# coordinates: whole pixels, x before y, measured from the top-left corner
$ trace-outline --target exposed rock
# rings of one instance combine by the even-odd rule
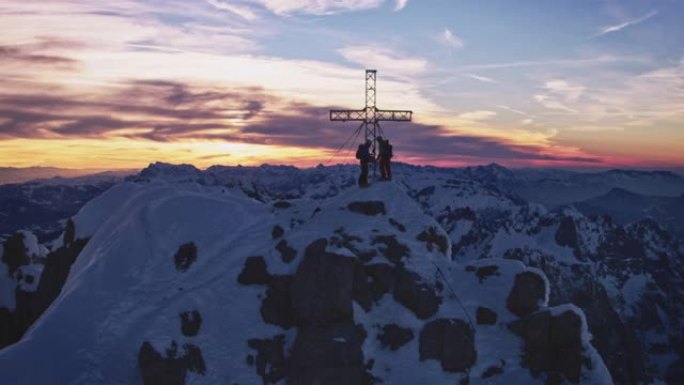
[[[483,307],[478,307],[476,314],[477,324],[482,325],[492,325],[496,324],[497,320],[497,313],[489,308]]]
[[[352,293],[354,301],[358,304],[367,312],[371,310],[374,299],[372,286],[366,273],[363,267],[360,263],[354,263],[354,273]]]
[[[397,280],[394,286],[394,299],[413,312],[419,319],[427,319],[437,312],[442,299],[429,284],[422,282],[422,278],[418,274],[404,269],[399,269],[397,276]]]
[[[196,309],[191,312],[184,312],[179,315],[181,319],[181,330],[183,335],[187,337],[191,337],[197,335],[200,329],[202,322],[201,314]]]
[[[488,266],[484,266],[477,268],[476,273],[480,283],[481,283],[486,279],[493,276],[499,276],[500,274],[498,271],[498,266],[494,265],[490,265]]]
[[[178,358],[176,341],[172,343],[171,347],[166,350],[166,358],[157,352],[151,344],[147,341],[142,344],[138,354],[138,364],[144,385],[184,385],[188,370],[203,375],[206,369],[201,351],[197,346],[189,344],[184,344],[184,355]]]
[[[6,239],[3,243],[3,249],[2,260],[8,267],[10,277],[21,266],[26,265],[30,263],[30,259],[27,254],[24,242],[24,234],[20,233],[15,233],[15,234]]]
[[[272,238],[274,239],[278,239],[283,236],[284,232],[284,230],[280,225],[276,225],[273,227],[272,234]]]
[[[413,331],[409,328],[404,328],[394,324],[383,325],[382,333],[378,335],[378,339],[381,343],[383,347],[389,347],[393,351],[397,350],[404,345],[411,341],[414,337]]]
[[[243,269],[238,277],[238,282],[243,285],[266,285],[270,279],[270,275],[267,270],[267,266],[262,256],[251,256],[246,259]]]
[[[508,310],[519,317],[523,317],[532,313],[539,309],[539,304],[545,299],[546,293],[546,287],[544,279],[537,273],[528,271],[517,274],[515,277],[514,285],[507,299],[506,305]]]
[[[396,220],[392,218],[389,218],[389,224],[396,228],[401,232],[406,232],[406,227],[402,224]]]
[[[366,265],[364,267],[365,274],[370,280],[370,289],[373,300],[377,302],[381,299],[383,295],[391,291],[396,281],[397,277],[396,268],[390,265],[382,263]]]
[[[288,329],[294,326],[295,319],[291,299],[292,276],[286,275],[273,275],[269,280],[265,298],[262,301],[260,312],[263,320],[267,323],[279,326],[285,329]]]
[[[352,212],[369,216],[382,215],[386,214],[384,202],[380,201],[365,201],[363,202],[353,202],[348,205],[348,209]]]
[[[564,216],[561,220],[560,224],[555,234],[555,240],[558,245],[562,246],[566,246],[574,249],[578,249],[578,242],[576,225],[572,217]]]
[[[315,242],[307,247],[304,258],[294,276],[292,286],[292,304],[298,325],[316,325],[332,323],[351,318],[353,310],[352,305],[354,275],[355,271],[355,259],[326,252],[327,241],[323,239]]]
[[[505,363],[502,359],[502,363],[501,365],[493,366],[488,367],[483,373],[481,377],[484,379],[492,377],[498,375],[502,374],[504,371],[503,367]]]
[[[462,320],[458,319],[438,319],[425,324],[420,334],[419,347],[421,361],[428,359],[434,359],[440,361],[443,370],[450,372],[464,372],[474,365],[477,355],[474,344],[474,330],[466,323]]]
[[[670,365],[666,373],[666,383],[669,385],[679,385],[684,384],[684,361],[680,359],[680,360]]]
[[[270,339],[249,339],[248,346],[257,351],[256,359],[252,359],[256,365],[257,374],[262,377],[264,384],[271,383],[276,383],[286,378],[289,372],[289,358],[286,357],[284,349],[285,335],[278,335]]]
[[[537,376],[542,372],[554,372],[562,374],[571,382],[578,383],[580,379],[583,349],[581,336],[582,320],[574,311],[567,311],[557,316],[552,316],[549,311],[543,311],[531,315],[523,319],[513,322],[510,327],[513,331],[524,339],[525,343],[522,365],[529,368],[533,375]]]
[[[187,271],[190,267],[197,259],[197,248],[193,241],[192,242],[181,245],[178,250],[174,257],[175,265],[177,270],[183,272]]]
[[[314,385],[318,384],[335,385],[364,385],[365,369],[363,354],[361,347],[361,337],[358,330],[351,320],[339,323],[320,326],[311,325],[300,328],[293,347],[290,383],[300,385]]]
[[[375,236],[372,242],[373,245],[380,244],[384,244],[386,247],[379,248],[379,251],[390,261],[396,264],[400,264],[402,257],[409,257],[409,248],[405,245],[397,241],[396,236]]]
[[[286,263],[288,263],[292,261],[296,257],[297,251],[293,248],[288,245],[287,241],[283,239],[276,246],[276,250],[278,250],[281,256],[282,261]]]
[[[66,246],[75,241],[75,225],[72,219],[70,218],[69,218],[66,223],[63,240],[63,245]]]
[[[286,201],[278,201],[273,204],[273,208],[284,209],[288,208],[292,206],[291,203],[290,203]]]
[[[443,235],[437,233],[436,227],[431,227],[428,229],[423,231],[417,236],[417,240],[421,241],[426,243],[426,246],[429,251],[432,252],[434,247],[437,246],[442,254],[446,254],[448,247],[448,242],[447,238]]]

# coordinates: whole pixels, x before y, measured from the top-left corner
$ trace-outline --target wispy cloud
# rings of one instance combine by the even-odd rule
[[[394,51],[383,47],[379,47],[368,45],[362,45],[360,46],[349,46],[338,50],[338,53],[347,60],[353,63],[368,67],[378,68],[382,68],[383,72],[393,76],[402,75],[410,76],[423,73],[427,68],[428,63],[426,59],[400,55]]]
[[[396,4],[394,9],[395,11],[399,11],[405,8],[408,2],[408,0],[396,0]]]
[[[450,29],[446,28],[441,34],[439,39],[441,43],[453,49],[462,49],[465,45],[464,41],[453,33]]]
[[[467,74],[462,75],[464,76],[481,82],[490,83],[496,83],[496,81],[494,79],[476,74],[469,73]]]
[[[252,9],[245,6],[239,6],[229,2],[220,0],[206,0],[209,4],[218,9],[227,11],[237,15],[241,17],[246,20],[251,21],[257,19],[257,15]]]
[[[656,16],[659,12],[654,10],[638,18],[634,19],[618,24],[614,25],[606,26],[600,29],[599,33],[596,34],[595,37],[602,36],[611,33],[617,32],[629,27],[639,24],[652,18]]]

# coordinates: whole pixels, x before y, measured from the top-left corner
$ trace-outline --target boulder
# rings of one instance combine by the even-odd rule
[[[381,235],[373,238],[372,245],[381,244],[386,246],[378,249],[389,261],[395,264],[401,264],[401,258],[409,256],[409,248],[405,245],[397,241],[396,236]]]
[[[362,338],[358,329],[351,320],[343,322],[321,326],[308,325],[301,327],[295,341],[292,354],[290,383],[300,385],[313,385],[317,384],[336,385],[364,385],[365,371],[363,352],[361,348]]]
[[[272,238],[274,239],[278,239],[283,236],[284,232],[284,230],[280,225],[276,225],[273,227],[272,234]]]
[[[437,319],[426,324],[421,331],[419,341],[420,360],[432,359],[440,361],[443,370],[449,372],[464,372],[474,365],[477,355],[474,344],[474,331],[465,321],[458,319]]]
[[[427,249],[431,252],[433,251],[434,247],[437,247],[442,254],[446,255],[448,247],[448,241],[446,237],[442,234],[438,234],[438,233],[435,227],[430,227],[429,229],[425,230],[418,235],[416,239],[427,244],[426,245]]]
[[[496,324],[497,320],[497,313],[489,308],[483,307],[478,307],[476,313],[476,319],[477,324],[482,325],[492,325]]]
[[[379,340],[383,347],[389,348],[390,350],[395,351],[409,342],[414,338],[414,334],[411,328],[404,328],[399,326],[395,324],[388,324],[383,326],[382,331],[378,336],[378,340]]]
[[[363,202],[353,202],[348,205],[348,209],[352,212],[369,216],[382,215],[386,214],[384,202],[380,201],[365,201]]]
[[[184,272],[188,270],[192,264],[196,261],[197,257],[197,248],[193,241],[180,246],[177,252],[174,257],[175,266],[178,271]]]
[[[545,280],[537,273],[526,271],[516,275],[513,288],[509,294],[506,304],[509,311],[519,317],[524,317],[538,310],[541,302],[546,298],[546,287]]]
[[[266,285],[270,279],[270,275],[267,270],[267,266],[262,256],[251,256],[246,259],[243,269],[238,277],[238,282],[243,285]]]
[[[548,311],[543,311],[531,315],[523,319],[513,322],[510,327],[514,332],[522,337],[525,341],[522,365],[529,368],[535,377],[542,372],[562,374],[565,378],[574,383],[579,383],[583,358],[582,334],[582,318],[573,311],[567,311],[555,316]]]
[[[191,337],[196,336],[199,332],[202,322],[201,314],[196,310],[191,311],[193,312],[188,311],[179,314],[181,321],[181,330],[183,335],[187,337]]]
[[[289,246],[287,241],[283,239],[276,245],[276,249],[280,254],[283,262],[288,263],[292,261],[296,257],[297,251],[293,248]]]
[[[206,369],[203,357],[201,351],[197,346],[190,344],[183,345],[184,352],[183,356],[178,356],[177,345],[175,341],[166,350],[166,357],[164,357],[158,352],[154,348],[150,343],[146,341],[142,344],[138,354],[138,365],[143,381],[144,385],[184,385],[188,370],[203,375]]]
[[[298,325],[314,325],[327,324],[352,319],[353,309],[352,305],[354,279],[356,259],[325,252],[327,241],[320,240],[313,243],[307,247],[304,258],[293,277],[291,293],[292,306]]]
[[[287,377],[289,370],[289,359],[285,354],[284,346],[285,340],[285,335],[278,335],[270,339],[251,339],[247,342],[249,347],[257,351],[256,359],[252,358],[253,362],[256,366],[257,374],[262,377],[264,384],[271,383],[276,383]]]
[[[427,283],[424,283],[418,274],[402,268],[398,270],[396,282],[394,286],[393,296],[395,300],[414,313],[419,319],[427,319],[437,312],[441,303],[442,299],[437,293],[435,289]]]
[[[397,279],[397,269],[390,265],[382,263],[370,264],[363,267],[366,275],[369,280],[371,295],[374,301],[379,301],[383,295],[391,291]]]
[[[273,275],[269,280],[266,295],[262,300],[260,311],[263,320],[267,323],[279,326],[285,329],[288,329],[295,325],[295,317],[291,300],[292,280],[292,276],[286,275]]]

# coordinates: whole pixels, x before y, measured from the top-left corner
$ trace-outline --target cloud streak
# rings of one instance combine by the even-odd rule
[[[638,18],[627,21],[619,24],[602,27],[600,30],[595,36],[596,37],[602,36],[607,34],[612,33],[618,32],[626,28],[639,24],[648,20],[658,15],[658,11],[654,10]]]

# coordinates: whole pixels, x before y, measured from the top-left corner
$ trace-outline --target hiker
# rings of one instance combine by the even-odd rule
[[[391,171],[390,160],[392,157],[392,146],[387,139],[383,139],[380,135],[377,138],[379,150],[378,159],[380,164],[381,180],[391,180]]]
[[[358,181],[360,187],[368,187],[368,165],[371,159],[370,151],[370,147],[372,143],[371,140],[366,140],[366,142],[359,145],[356,154],[356,158],[360,160],[361,172]]]

